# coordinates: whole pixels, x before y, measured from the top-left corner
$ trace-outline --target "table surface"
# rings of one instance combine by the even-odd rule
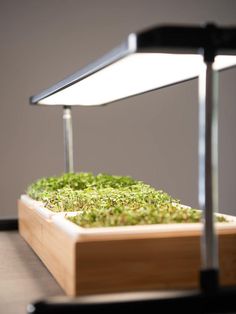
[[[0,313],[9,314],[27,314],[27,305],[32,302],[51,296],[61,296],[65,295],[63,291],[38,257],[28,245],[21,237],[17,231],[1,231],[0,234]]]

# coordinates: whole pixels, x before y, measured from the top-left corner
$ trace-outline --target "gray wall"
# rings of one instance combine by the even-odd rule
[[[12,217],[17,215],[16,201],[30,183],[40,177],[63,173],[63,147],[62,112],[61,108],[29,107],[29,97],[54,83],[101,56],[122,41],[128,33],[161,23],[203,24],[207,22],[214,22],[224,25],[236,24],[236,0],[182,0],[176,1],[164,0],[92,0],[49,0],[0,0],[0,41],[1,45],[0,74],[0,143],[1,147],[0,162],[0,217]],[[114,174],[129,175],[147,182],[170,193],[186,204],[198,207],[197,194],[197,139],[198,125],[197,80],[175,86],[118,102],[112,105],[101,108],[75,108],[73,112],[75,151],[75,165],[77,171],[106,172]],[[236,112],[235,99],[236,95],[235,88],[236,70],[232,69],[220,74],[220,211],[227,213],[236,214],[234,197],[236,172],[235,116]]]

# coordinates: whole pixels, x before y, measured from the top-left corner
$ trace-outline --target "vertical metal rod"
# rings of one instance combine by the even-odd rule
[[[64,148],[65,168],[65,172],[73,172],[74,170],[73,150],[73,137],[72,124],[71,107],[69,106],[64,106],[63,109],[63,116],[64,136]]]
[[[215,231],[214,216],[214,211],[218,211],[218,73],[213,68],[213,62],[205,62],[203,70],[199,78],[199,205],[203,212],[203,234],[201,246],[202,254],[202,269],[207,270],[218,269],[219,265],[218,260],[218,249],[217,236]]]

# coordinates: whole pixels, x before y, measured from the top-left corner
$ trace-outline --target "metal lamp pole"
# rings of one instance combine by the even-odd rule
[[[218,286],[218,272],[219,268],[218,253],[218,244],[214,220],[214,212],[218,210],[219,205],[218,204],[218,73],[213,69],[214,61],[214,53],[210,54],[211,55],[204,53],[204,68],[199,78],[199,205],[203,212],[203,234],[201,244],[202,268],[200,281],[203,290],[210,291],[215,290]]]
[[[64,106],[63,109],[63,116],[64,136],[64,150],[65,168],[65,172],[73,172],[74,170],[73,148],[73,136],[72,123],[71,106]]]

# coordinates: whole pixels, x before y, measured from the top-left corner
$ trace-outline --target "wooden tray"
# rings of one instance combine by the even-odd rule
[[[198,276],[201,265],[200,260],[200,241],[202,224],[198,223],[118,227],[100,228],[81,228],[66,219],[64,213],[54,213],[45,208],[38,202],[32,200],[26,196],[22,196],[18,202],[19,222],[19,232],[44,263],[67,294],[71,296],[116,292],[173,289],[185,289],[198,287]],[[228,223],[217,223],[216,228],[219,235],[220,281],[222,285],[229,285],[236,284],[236,218],[224,215],[232,221]]]

